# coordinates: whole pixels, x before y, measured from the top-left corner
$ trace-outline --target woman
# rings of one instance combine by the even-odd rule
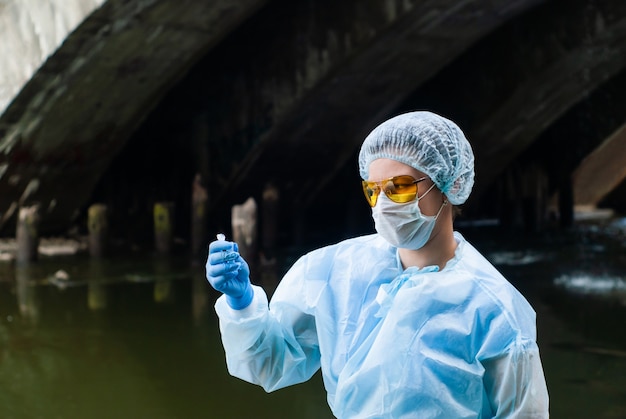
[[[279,284],[269,305],[263,289],[250,284],[248,264],[238,255],[236,244],[220,240],[210,243],[206,277],[212,286],[225,294],[215,303],[230,374],[262,386],[267,392],[308,380],[320,367],[332,412],[338,418],[448,418],[505,417],[548,418],[548,396],[536,340],[535,313],[527,301],[484,257],[453,229],[453,206],[466,202],[474,182],[474,161],[472,149],[458,125],[431,112],[411,112],[394,117],[378,126],[367,136],[360,150],[359,167],[366,198],[371,207],[377,234],[354,238],[309,252],[294,264]]]

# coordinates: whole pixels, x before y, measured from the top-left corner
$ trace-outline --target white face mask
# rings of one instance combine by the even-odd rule
[[[378,233],[393,246],[415,250],[422,248],[426,243],[430,237],[436,223],[436,221],[447,201],[444,201],[436,215],[432,216],[427,216],[422,214],[418,204],[419,200],[423,198],[429,192],[433,189],[434,183],[422,196],[411,202],[403,204],[399,204],[392,201],[383,193],[380,194],[377,204],[372,209],[372,215],[375,222],[375,228]]]

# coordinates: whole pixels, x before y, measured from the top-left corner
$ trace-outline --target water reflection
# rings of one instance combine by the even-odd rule
[[[232,378],[227,373],[213,306],[217,296],[206,283],[203,266],[193,266],[185,256],[162,257],[151,254],[135,254],[128,257],[94,259],[84,256],[40,259],[37,263],[19,269],[10,263],[0,265],[0,389],[0,418],[50,417],[79,417],[100,418],[123,417],[178,418],[207,417],[288,417],[319,418],[330,417],[320,376],[316,376],[311,382],[269,396],[261,389]]]
[[[171,302],[174,297],[173,292],[172,280],[170,276],[172,269],[169,258],[158,258],[155,262],[154,292],[154,300],[158,303],[164,303]]]
[[[310,382],[270,394],[228,375],[213,306],[217,295],[206,283],[203,266],[190,263],[187,257],[136,253],[102,258],[84,256],[44,257],[35,264],[21,267],[0,261],[0,388],[0,418],[46,417],[133,417],[170,418],[209,417],[265,417],[330,418],[320,375],[316,375]],[[608,224],[582,226],[575,231],[534,237],[502,235],[483,229],[463,232],[529,300],[537,311],[538,338],[550,394],[552,418],[626,418],[626,319],[624,301],[626,282],[625,230]],[[275,260],[264,263],[257,282],[272,293],[280,267]]]
[[[87,299],[87,304],[90,310],[102,310],[107,307],[108,291],[104,267],[106,262],[101,257],[93,257],[88,260]]]
[[[191,307],[194,321],[197,323],[201,322],[202,318],[206,315],[210,303],[207,288],[206,280],[203,275],[194,275],[191,280]]]
[[[39,319],[39,302],[37,296],[37,289],[36,284],[31,281],[32,274],[31,272],[32,268],[29,266],[15,266],[15,279],[17,300],[20,316],[27,322],[37,323]]]
[[[614,277],[606,275],[596,275],[585,273],[577,273],[579,274],[563,275],[554,280],[555,285],[562,287],[568,291],[583,294],[587,294],[610,297],[617,297],[626,303],[626,281],[620,277]]]
[[[545,252],[539,252],[526,249],[527,250],[509,251],[499,251],[493,252],[487,255],[487,257],[494,265],[509,265],[513,266],[520,265],[527,265],[546,260],[551,256]]]

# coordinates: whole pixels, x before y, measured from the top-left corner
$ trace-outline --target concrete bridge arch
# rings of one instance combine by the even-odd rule
[[[616,1],[493,1],[437,2],[373,0],[336,3],[323,0],[303,2],[272,1],[204,2],[182,1],[108,1],[91,14],[39,70],[0,118],[0,145],[3,169],[0,185],[3,225],[9,232],[15,203],[35,201],[44,203],[46,225],[51,231],[71,225],[92,199],[110,200],[117,207],[143,207],[154,198],[187,201],[193,173],[202,172],[216,214],[251,195],[259,195],[269,181],[278,183],[289,210],[327,220],[342,202],[352,203],[359,195],[354,154],[364,135],[379,122],[400,111],[419,106],[441,112],[458,121],[474,144],[479,161],[475,200],[492,190],[496,178],[514,163],[524,164],[523,153],[581,102],[623,73],[625,6]],[[359,215],[367,219],[367,207],[359,207]]]

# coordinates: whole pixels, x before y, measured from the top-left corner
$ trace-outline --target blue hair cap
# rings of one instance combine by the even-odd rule
[[[452,205],[462,205],[470,195],[474,182],[474,155],[470,144],[461,130],[455,123],[434,113],[426,111],[415,111],[395,116],[376,127],[364,140],[359,155],[359,169],[361,178],[367,180],[369,176],[369,165],[373,160],[381,158],[392,159],[408,165],[426,174],[445,195]]]

